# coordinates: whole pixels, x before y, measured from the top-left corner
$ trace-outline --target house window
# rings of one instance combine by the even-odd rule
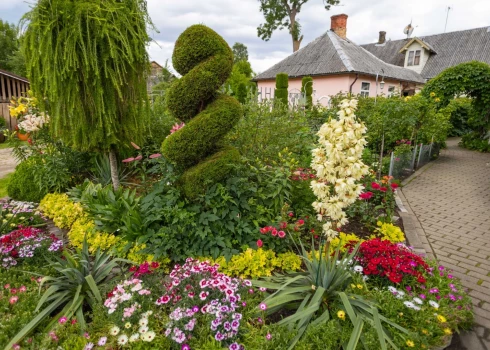
[[[370,83],[366,82],[362,82],[361,86],[361,90],[360,95],[363,97],[369,97],[370,85]]]
[[[420,65],[420,62],[421,50],[413,50],[408,52],[408,59],[407,66],[416,66]]]
[[[388,96],[393,96],[395,92],[395,86],[389,86],[388,89]]]

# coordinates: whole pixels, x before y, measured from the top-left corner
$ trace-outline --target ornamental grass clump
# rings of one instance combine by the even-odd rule
[[[357,182],[364,176],[368,174],[369,168],[362,161],[362,153],[367,142],[364,137],[366,130],[365,125],[357,120],[354,113],[357,107],[357,100],[344,99],[341,103],[337,119],[332,119],[323,125],[317,134],[319,138],[319,147],[312,151],[313,158],[311,166],[316,172],[317,178],[311,182],[312,189],[317,198],[313,205],[318,214],[318,221],[324,221],[323,230],[326,238],[329,242],[338,235],[338,231],[348,222],[345,210],[357,200],[363,189],[362,185]]]

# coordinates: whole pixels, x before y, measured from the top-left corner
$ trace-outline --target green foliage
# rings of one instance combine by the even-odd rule
[[[281,167],[257,166],[244,164],[231,171],[226,181],[209,186],[205,193],[190,201],[181,194],[178,187],[174,185],[176,176],[168,172],[166,177],[157,185],[153,191],[141,200],[141,211],[145,217],[146,233],[139,238],[137,242],[146,244],[147,248],[142,252],[155,255],[157,259],[162,256],[167,256],[176,261],[181,261],[190,256],[210,256],[214,258],[221,256],[228,258],[242,250],[242,246],[254,246],[258,236],[259,228],[274,222],[283,205],[290,197],[291,184],[289,178],[290,171]],[[278,253],[285,250],[284,240],[277,240],[274,248]]]
[[[0,19],[0,46],[2,49],[0,53],[0,69],[6,70],[21,76],[25,76],[25,62],[22,55],[20,51],[20,45],[18,35],[18,30],[16,26]]]
[[[52,131],[67,144],[81,150],[107,150],[113,145],[129,145],[130,141],[139,142],[148,111],[147,87],[148,57],[146,46],[149,40],[146,30],[149,21],[145,0],[83,0],[79,1],[61,0],[42,0],[37,2],[21,21],[26,28],[23,41],[23,51],[26,57],[28,75],[35,94],[47,98],[49,102],[48,111],[52,119]]]
[[[308,109],[312,107],[313,102],[312,98],[313,90],[313,78],[307,76],[302,78],[302,86],[301,91],[304,95],[305,97],[306,103],[305,107]]]
[[[51,319],[48,329],[53,327],[62,316],[69,318],[75,315],[82,331],[86,328],[84,313],[103,302],[99,287],[111,281],[115,276],[111,274],[114,268],[118,268],[118,262],[124,260],[120,259],[110,260],[109,256],[98,251],[92,260],[89,254],[86,240],[82,249],[73,254],[65,250],[63,254],[64,259],[55,257],[56,261],[51,261],[49,265],[52,269],[56,270],[58,275],[54,276],[44,276],[41,281],[40,288],[46,285],[47,289],[39,300],[35,312],[39,311],[44,305],[49,304],[40,312],[18,333],[11,339],[5,349],[10,349],[15,344],[34,330],[41,322],[50,317],[51,313],[59,311],[57,315]]]
[[[283,106],[288,106],[289,97],[288,96],[288,74],[286,73],[278,73],[276,76],[276,86],[274,94],[275,100],[280,101]]]
[[[340,257],[340,247],[337,248],[332,256],[328,254],[317,254],[314,248],[309,255],[301,245],[303,262],[306,266],[306,271],[286,274],[278,274],[253,283],[255,286],[264,287],[274,292],[263,301],[267,306],[267,314],[271,314],[285,308],[292,308],[295,313],[279,321],[277,325],[285,325],[294,330],[298,333],[289,345],[289,349],[293,349],[298,340],[302,337],[309,326],[314,327],[336,317],[330,305],[339,304],[344,316],[347,315],[353,326],[348,343],[344,348],[348,350],[354,350],[359,342],[363,329],[364,324],[374,324],[378,334],[380,349],[387,349],[387,342],[393,346],[393,341],[381,322],[397,328],[403,332],[407,331],[379,314],[376,305],[372,302],[365,299],[361,296],[347,291],[349,284],[353,278],[349,262],[356,255],[358,246]],[[318,251],[323,252],[323,243]]]
[[[472,118],[471,125],[472,130],[480,133],[481,139],[490,128],[490,67],[487,63],[475,61],[470,62],[462,63],[456,66],[448,68],[432,79],[424,86],[422,92],[426,97],[435,94],[440,100],[440,105],[443,107],[448,105],[455,96],[465,95],[472,99],[475,116]]]
[[[490,144],[489,140],[490,140],[488,137],[482,139],[480,133],[478,132],[471,132],[464,135],[463,136],[460,142],[460,145],[467,149],[474,150],[482,152],[490,152]]]
[[[217,95],[216,91],[223,84],[230,74],[233,62],[233,56],[231,50],[224,39],[211,29],[203,25],[194,25],[185,30],[179,37],[175,45],[173,56],[173,64],[175,68],[183,77],[174,83],[167,94],[167,107],[174,117],[186,123],[185,127],[167,137],[162,145],[162,154],[169,160],[185,171],[179,182],[188,198],[192,198],[203,191],[207,185],[222,181],[229,171],[229,165],[237,162],[238,155],[237,151],[224,147],[221,143],[222,138],[229,132],[238,121],[242,114],[241,106],[237,100],[225,95]]]
[[[247,93],[247,88],[245,84],[244,83],[240,83],[238,86],[236,94],[236,98],[237,98],[239,102],[243,104],[246,103]]]
[[[450,114],[450,119],[451,127],[449,131],[448,136],[461,136],[471,131],[471,125],[478,119],[478,115],[474,111],[472,99],[464,97],[455,98],[449,102],[446,108]]]
[[[290,153],[293,158],[299,161],[299,166],[307,167],[310,163],[311,150],[315,137],[309,127],[308,119],[304,114],[297,110],[290,110],[286,112],[270,100],[266,100],[260,103],[253,99],[249,99],[244,106],[244,115],[232,131],[227,136],[227,140],[238,149],[243,156],[249,159],[257,159],[268,164],[278,163],[282,163],[280,152],[287,149],[286,153]]]
[[[299,50],[299,45],[302,39],[301,31],[301,27],[296,16],[301,10],[303,5],[309,1],[307,0],[260,0],[260,11],[264,14],[265,23],[261,24],[257,29],[258,36],[263,40],[268,41],[275,30],[287,29],[291,35],[293,40],[293,51]],[[327,0],[323,2],[326,10],[329,10],[331,6],[339,4],[340,0]]]
[[[27,160],[17,165],[16,169],[10,180],[7,188],[8,194],[12,199],[33,202],[39,202],[47,193],[46,189],[42,189],[36,181],[33,175],[38,167],[35,162],[31,160]]]
[[[242,43],[236,42],[235,43],[232,48],[233,53],[234,63],[236,63],[242,61],[248,61],[248,51],[247,46]]]

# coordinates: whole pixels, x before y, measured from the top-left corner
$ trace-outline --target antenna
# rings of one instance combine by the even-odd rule
[[[446,31],[448,20],[449,13],[452,8],[449,6],[447,8],[447,13],[445,25],[444,34]]]
[[[410,24],[409,24],[404,28],[403,33],[407,35],[407,40],[413,32],[414,28],[412,25],[412,21],[411,20]]]

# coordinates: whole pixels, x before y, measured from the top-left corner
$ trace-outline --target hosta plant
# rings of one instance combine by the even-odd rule
[[[51,329],[62,316],[68,319],[75,315],[82,331],[86,326],[84,313],[103,301],[99,290],[100,286],[111,281],[116,276],[111,273],[118,266],[118,262],[123,261],[130,262],[123,259],[116,259],[110,260],[110,256],[98,250],[94,257],[89,256],[88,243],[84,241],[82,249],[72,253],[66,250],[63,253],[63,258],[55,257],[55,261],[50,261],[49,266],[58,272],[57,276],[43,276],[40,285],[40,291],[43,286],[47,288],[37,305],[35,312],[44,307],[10,342],[5,348],[7,350],[32,331],[44,320],[50,317],[53,312],[60,310],[58,314],[53,317],[47,328]]]
[[[280,310],[289,309],[295,310],[293,314],[280,320],[277,325],[286,325],[297,334],[290,344],[289,349],[293,349],[295,345],[309,327],[313,327],[328,321],[332,318],[345,318],[346,314],[354,326],[348,343],[341,345],[345,350],[355,350],[363,334],[363,328],[366,323],[375,328],[379,339],[380,349],[387,350],[387,343],[397,349],[383,323],[394,327],[403,332],[407,333],[408,331],[379,314],[375,303],[351,292],[348,288],[353,279],[352,263],[358,249],[358,245],[350,251],[345,252],[340,258],[340,245],[332,255],[324,253],[325,246],[321,244],[319,252],[314,249],[309,254],[301,244],[302,257],[306,270],[301,272],[280,274],[257,281],[253,281],[253,285],[273,291],[262,303],[259,308],[269,314]],[[334,305],[339,305],[338,309],[331,308]]]

